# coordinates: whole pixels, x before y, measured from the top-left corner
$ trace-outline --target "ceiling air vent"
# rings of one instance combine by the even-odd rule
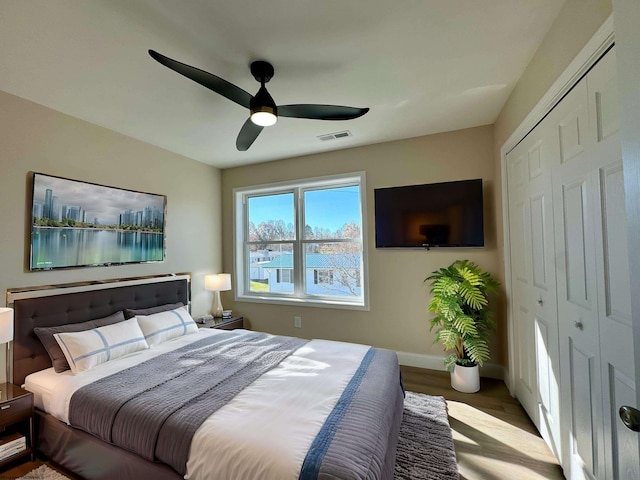
[[[351,132],[347,130],[348,131],[343,131],[329,134],[323,135],[318,136],[319,139],[324,142],[325,141],[334,140],[352,136]]]

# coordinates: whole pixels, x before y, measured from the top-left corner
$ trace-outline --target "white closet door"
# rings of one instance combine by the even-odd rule
[[[516,336],[518,340],[518,379],[516,387],[516,395],[553,451],[560,457],[559,386],[559,362],[554,250],[551,174],[553,164],[552,129],[539,126],[510,153],[507,159],[509,168],[509,202],[512,278],[512,310],[516,325]]]
[[[564,451],[563,466],[570,479],[604,479],[602,432],[601,382],[597,288],[596,278],[594,208],[597,201],[593,194],[596,186],[593,177],[593,166],[588,157],[593,141],[589,134],[587,81],[581,81],[549,115],[548,120],[556,131],[559,163],[553,170],[555,227],[557,261],[556,265],[560,338],[560,348],[563,357],[561,366],[562,428]]]
[[[557,312],[553,210],[551,174],[556,159],[553,146],[553,129],[546,123],[538,126],[529,136],[530,142],[526,150],[529,178],[527,201],[530,214],[530,249],[528,253],[531,259],[531,293],[533,297],[531,303],[535,353],[537,396],[536,407],[540,433],[555,454],[560,458],[560,420],[559,387],[560,376],[559,339]]]
[[[634,403],[635,393],[630,291],[622,163],[620,150],[618,101],[615,71],[615,54],[612,49],[561,103],[549,117],[556,126],[559,141],[558,146],[561,164],[553,170],[556,238],[559,325],[562,356],[562,412],[566,449],[563,465],[570,479],[594,478],[605,479],[640,478],[640,467],[638,457],[638,435],[623,427],[618,416],[618,408],[625,403]]]
[[[509,225],[512,283],[511,294],[511,309],[514,322],[514,334],[517,344],[513,346],[517,353],[517,365],[515,390],[517,397],[537,427],[539,423],[537,404],[537,387],[534,336],[532,302],[533,304],[531,265],[531,230],[531,215],[528,199],[528,170],[526,154],[529,144],[528,139],[524,139],[518,146],[507,155],[509,200]]]
[[[565,473],[570,480],[601,480],[640,479],[639,436],[622,425],[617,412],[622,405],[634,405],[636,397],[635,370],[623,173],[619,132],[620,120],[617,87],[615,52],[612,48],[554,109],[507,157],[507,175],[512,292],[510,304],[518,353],[516,395],[562,463]]]
[[[594,206],[596,234],[596,259],[600,331],[601,373],[603,384],[603,404],[605,471],[607,479],[640,479],[640,468],[638,434],[624,427],[618,415],[618,409],[623,405],[634,405],[636,395],[633,335],[631,312],[631,291],[629,277],[623,173],[619,133],[619,109],[616,74],[615,53],[611,52],[597,64],[587,77],[591,133],[596,139],[592,157],[594,162],[594,180],[597,188],[594,194],[597,200]]]

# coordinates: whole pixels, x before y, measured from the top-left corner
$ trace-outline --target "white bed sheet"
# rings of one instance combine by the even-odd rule
[[[74,375],[70,370],[61,373],[57,373],[51,368],[30,374],[25,379],[24,388],[34,393],[34,402],[35,406],[68,424],[68,409],[70,398],[76,390],[92,382],[167,352],[177,349],[201,339],[203,335],[213,335],[221,333],[221,330],[211,329],[200,329],[197,333],[186,335],[153,347],[133,353],[99,365],[91,369]]]
[[[263,375],[207,419],[196,432],[193,438],[185,478],[191,480],[260,478],[297,479],[308,449],[367,352],[369,346],[321,340],[312,340],[289,356],[275,368]],[[24,387],[34,393],[36,405],[68,424],[68,407],[72,395],[78,388],[128,367],[198,340],[204,335],[214,335],[222,332],[214,329],[200,329],[198,333],[178,338],[155,347],[114,360],[77,375],[67,372],[57,374],[51,369],[28,375]]]

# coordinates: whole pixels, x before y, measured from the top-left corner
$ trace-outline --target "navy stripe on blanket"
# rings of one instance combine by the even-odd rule
[[[316,480],[326,453],[338,429],[339,424],[345,415],[360,384],[372,361],[375,354],[375,348],[370,348],[365,355],[359,367],[346,387],[331,413],[328,416],[323,426],[312,443],[303,464],[299,478],[299,480]]]

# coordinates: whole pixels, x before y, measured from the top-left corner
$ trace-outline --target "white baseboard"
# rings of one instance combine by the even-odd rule
[[[408,366],[427,369],[443,371],[445,370],[443,362],[445,358],[440,356],[419,354],[408,352],[403,352],[397,351],[397,353],[400,365]],[[485,363],[483,367],[480,368],[480,374],[483,377],[505,380],[505,370],[502,365],[490,363]]]

